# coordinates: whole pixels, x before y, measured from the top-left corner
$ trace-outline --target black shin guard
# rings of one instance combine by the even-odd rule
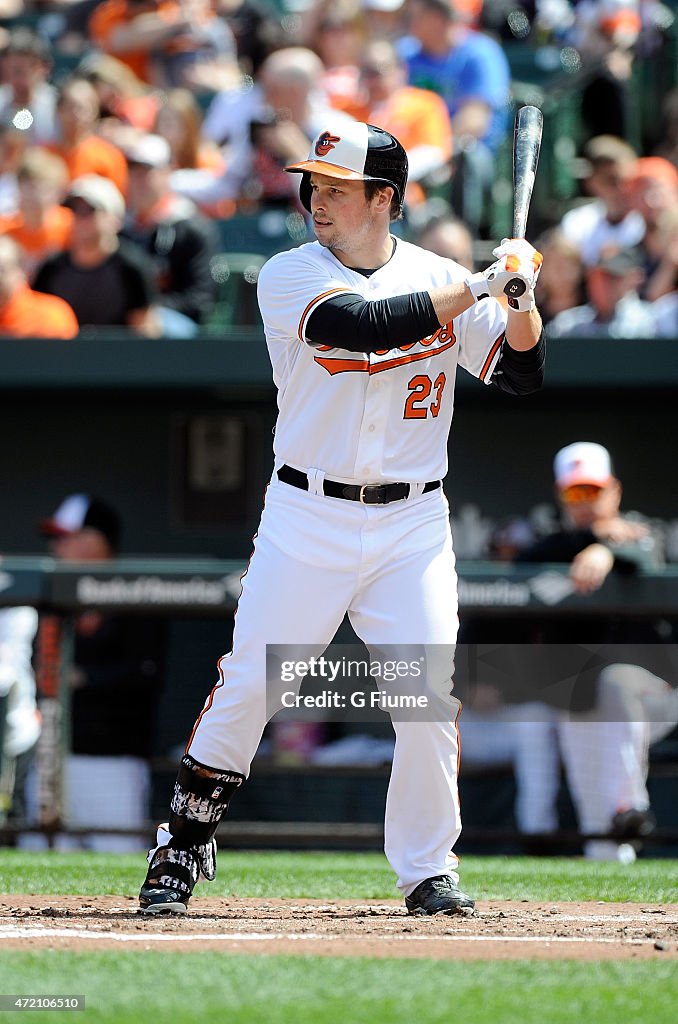
[[[169,830],[172,836],[171,847],[178,850],[188,850],[193,847],[202,847],[210,842],[235,790],[241,785],[245,777],[237,772],[223,771],[205,766],[197,762],[188,754],[182,758],[171,803]]]

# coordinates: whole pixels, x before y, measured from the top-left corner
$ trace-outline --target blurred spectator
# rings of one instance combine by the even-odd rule
[[[360,76],[363,105],[355,107],[351,112],[360,120],[382,127],[396,136],[407,152],[409,164],[408,193],[407,200],[410,205],[423,200],[425,193],[419,185],[428,177],[444,171],[449,178],[452,153],[452,130],[446,106],[440,96],[429,90],[407,85],[407,68],[393,46],[384,40],[368,44],[361,59]]]
[[[47,16],[38,23],[39,30],[48,38],[59,56],[64,55],[70,60],[90,49],[88,26],[92,12],[102,0],[49,0],[45,3],[38,1],[39,5]]]
[[[421,229],[416,236],[416,244],[445,258],[451,259],[470,271],[474,272],[473,240],[471,234],[462,221],[451,214],[434,218]]]
[[[17,173],[22,160],[28,140],[27,136],[10,125],[0,123],[0,215],[15,213],[18,209],[19,199],[19,193]]]
[[[228,23],[216,13],[214,0],[179,0],[179,7],[190,28],[188,32],[168,46],[167,55],[163,61],[163,81],[166,86],[183,87],[210,94],[237,87],[241,79],[241,72],[237,62],[236,42]]]
[[[227,23],[235,38],[238,62],[244,73],[255,76],[264,59],[275,49],[288,45],[296,39],[295,30],[292,26],[293,19],[282,18],[278,15],[277,8],[266,0],[215,0],[218,13]]]
[[[73,217],[72,212],[61,205],[68,179],[66,167],[61,159],[39,147],[30,147],[25,153],[17,174],[19,190],[19,209],[14,215],[0,217],[0,234],[6,234],[21,246],[24,254],[24,267],[30,280],[38,265],[51,255],[63,251],[69,242]]]
[[[510,74],[508,63],[501,46],[489,36],[466,25],[464,11],[458,8],[456,0],[409,0],[407,8],[410,35],[401,40],[399,49],[407,64],[410,84],[438,92],[446,102],[454,131],[456,166],[452,197],[453,208],[475,234],[484,222],[487,194],[493,179],[494,155],[506,134],[508,122]]]
[[[0,235],[0,337],[22,337],[73,338],[78,332],[78,324],[74,313],[66,301],[54,296],[34,291],[29,287],[21,263],[21,250],[12,238]]]
[[[581,93],[581,114],[588,138],[604,134],[624,136],[628,126],[631,83],[635,49],[642,27],[638,0],[578,0],[574,7],[575,21],[568,39],[579,52],[588,74]]]
[[[578,247],[567,239],[559,229],[555,228],[544,233],[535,243],[536,247],[544,256],[544,264],[542,270],[546,269],[545,277],[541,272],[536,289],[537,300],[544,323],[550,323],[561,311],[582,305],[585,300],[585,268]]]
[[[633,149],[620,138],[603,135],[590,140],[584,148],[583,157],[584,168],[583,185],[586,192],[595,199],[591,202],[573,209],[562,218],[560,227],[565,238],[578,248],[586,266],[595,264],[603,247],[613,245],[619,247],[635,246],[640,243],[644,235],[645,227],[642,215],[631,207],[631,184],[635,171],[637,156]]]
[[[127,326],[145,334],[158,334],[158,325],[152,313],[154,293],[145,256],[135,245],[118,239],[125,212],[125,203],[120,193],[109,179],[87,174],[72,183],[65,202],[74,213],[71,241],[67,250],[48,259],[38,270],[35,280],[36,289],[62,297],[72,306],[80,326]]]
[[[548,329],[551,337],[601,336],[612,338],[652,338],[655,332],[655,321],[652,305],[640,299],[638,291],[644,279],[641,253],[636,249],[608,250],[601,251],[599,261],[587,269],[586,286],[589,299],[588,303],[559,313],[551,322]]]
[[[362,50],[366,40],[366,27],[359,0],[316,0],[305,14],[300,41],[319,56],[325,69],[322,78],[322,87],[332,106],[359,118],[356,108],[360,82],[359,64]]]
[[[58,99],[57,114],[60,130],[60,140],[49,148],[65,161],[71,181],[86,175],[95,175],[110,179],[120,192],[125,196],[127,188],[127,169],[125,159],[121,151],[111,143],[95,134],[99,113],[99,99],[94,86],[86,79],[72,78],[62,86]]]
[[[137,77],[128,65],[107,54],[95,53],[87,56],[77,67],[76,77],[85,79],[93,85],[98,95],[101,133],[116,141],[115,127],[132,127],[141,131],[151,131],[160,102],[159,95]]]
[[[36,610],[28,607],[0,608],[0,820],[6,816],[9,821],[19,824],[28,821],[26,783],[33,760],[37,741],[40,734],[40,719],[37,708],[35,678],[31,661],[38,619]]]
[[[678,88],[673,88],[664,96],[662,106],[662,125],[660,135],[661,142],[656,149],[656,154],[667,159],[678,168]]]
[[[678,289],[663,296],[652,303],[656,337],[678,339]]]
[[[678,283],[677,275],[678,259],[678,226],[676,219],[678,208],[678,170],[668,161],[660,157],[648,157],[637,160],[632,186],[632,205],[642,214],[645,224],[645,233],[643,241],[646,279],[641,295],[649,301],[653,301],[674,290]]]
[[[368,38],[372,40],[387,40],[394,43],[404,34],[404,0],[361,0],[365,18]]]
[[[64,784],[64,823],[76,828],[129,828],[143,830],[149,818],[150,773],[148,759],[152,752],[159,691],[161,687],[165,637],[164,622],[148,616],[112,616],[96,610],[85,610],[76,617],[71,685],[71,754],[66,758]],[[65,498],[52,516],[40,523],[40,532],[50,539],[50,553],[61,562],[110,562],[118,553],[122,526],[117,511],[104,500],[84,494],[72,494]],[[132,836],[95,834],[69,839],[68,845],[80,845],[91,849],[120,851],[140,848],[144,839]]]
[[[24,13],[25,5],[24,0],[3,0],[0,4],[0,18],[3,20],[17,17]]]
[[[0,120],[7,123],[13,123],[15,127],[26,133],[26,140],[32,144],[42,144],[53,141],[55,134],[56,91],[48,81],[52,63],[48,44],[29,29],[21,27],[11,32],[8,45],[3,53],[2,62],[4,84],[0,86]]]
[[[185,89],[173,89],[164,94],[154,122],[153,131],[166,140],[170,147],[171,164],[174,169],[202,169],[218,173],[223,169],[223,157],[214,143],[202,137],[202,114],[199,106],[191,92]]]
[[[209,0],[105,0],[95,10],[90,21],[90,32],[92,40],[98,48],[117,57],[129,65],[137,77],[144,81],[163,86],[188,86],[217,89],[234,86],[239,76],[235,61],[235,41],[226,23],[217,17]]]
[[[194,337],[198,332],[199,324],[210,316],[216,297],[216,286],[211,273],[210,263],[217,250],[216,235],[212,224],[197,212],[192,202],[171,192],[169,188],[170,166],[170,149],[166,140],[156,135],[145,135],[127,150],[129,173],[128,219],[122,234],[137,244],[148,256],[155,278],[158,297],[153,313],[159,320],[162,335],[168,337]]]
[[[269,206],[298,207],[298,186],[284,170],[285,165],[306,158],[312,138],[322,130],[330,117],[334,125],[345,115],[330,108],[320,91],[323,67],[319,57],[309,49],[290,47],[273,52],[262,64],[255,88],[235,93],[223,93],[216,97],[209,109],[204,124],[205,135],[221,144],[228,139],[227,166],[220,177],[204,171],[179,171],[172,175],[172,188],[205,207],[224,200],[237,200],[247,209]]]

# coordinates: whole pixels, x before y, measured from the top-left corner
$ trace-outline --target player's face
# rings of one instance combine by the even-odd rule
[[[104,536],[96,529],[85,527],[80,530],[53,538],[50,543],[50,551],[54,557],[61,560],[90,561],[104,560],[109,558],[111,554],[110,548]]]
[[[616,516],[619,511],[621,496],[621,486],[617,480],[611,480],[607,486],[599,487],[588,485],[576,485],[558,492],[558,497],[566,518],[573,527],[580,529],[589,529],[598,521]]]
[[[310,179],[311,185],[311,208],[314,230],[321,245],[331,249],[340,261],[352,266],[369,266],[356,260],[384,241],[376,213],[381,204],[377,195],[369,202],[365,196],[364,182],[339,179],[319,174],[312,174]]]

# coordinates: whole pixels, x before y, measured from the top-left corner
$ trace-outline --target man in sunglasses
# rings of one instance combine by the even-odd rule
[[[654,667],[670,665],[671,646],[666,645],[666,623],[593,615],[583,608],[581,616],[551,617],[531,623],[531,640],[556,646],[549,655],[563,664],[577,648],[590,651],[589,668],[596,658],[600,668],[579,674],[585,686],[573,687],[571,706],[558,714],[558,739],[582,834],[607,834],[610,838],[586,841],[584,853],[593,859],[616,859],[629,864],[636,858],[636,840],[649,834],[655,825],[646,788],[649,745],[671,733],[678,722],[678,691],[641,663]],[[656,567],[661,562],[658,542],[646,524],[620,511],[622,488],[613,471],[609,452],[601,444],[577,441],[559,450],[554,459],[555,490],[562,517],[562,528],[519,553],[516,562],[567,563],[572,591],[584,595],[597,591],[612,571],[630,575],[642,568]]]
[[[658,564],[657,546],[645,523],[627,517],[620,512],[622,490],[620,482],[614,477],[609,452],[602,445],[590,442],[576,442],[563,448],[556,454],[554,462],[555,492],[560,509],[563,528],[520,553],[518,560],[530,562],[566,562],[570,564],[570,580],[578,593],[589,593],[599,588],[613,568],[628,572],[641,565],[648,567]]]
[[[114,327],[125,327],[144,335],[160,335],[160,327],[153,308],[155,293],[144,252],[132,242],[120,239],[119,234],[125,213],[125,200],[111,180],[93,174],[86,174],[72,182],[64,202],[73,212],[73,223],[70,243],[67,249],[47,259],[38,270],[34,282],[35,289],[62,298],[72,307],[81,330]]]

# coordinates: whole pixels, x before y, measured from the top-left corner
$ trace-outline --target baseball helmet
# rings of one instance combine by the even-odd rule
[[[408,176],[408,158],[403,146],[393,135],[381,128],[358,121],[353,122],[347,121],[335,130],[323,130],[313,141],[307,160],[286,167],[286,171],[302,173],[300,197],[305,208],[310,212],[311,189],[310,174],[314,172],[341,179],[373,181],[388,185],[394,189],[398,204],[402,208]]]

